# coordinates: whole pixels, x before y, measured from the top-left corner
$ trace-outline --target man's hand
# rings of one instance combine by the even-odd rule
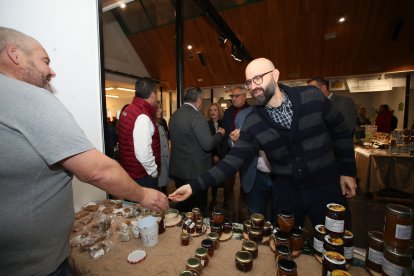
[[[225,129],[221,127],[219,127],[217,131],[217,133],[222,133],[220,134],[225,135]]]
[[[143,187],[144,196],[143,201],[139,202],[141,206],[156,211],[156,212],[167,211],[169,207],[168,200],[165,194],[162,193],[154,189],[148,188]]]
[[[192,190],[190,185],[189,184],[185,184],[179,188],[174,192],[169,195],[168,198],[173,201],[177,202],[178,201],[183,201],[189,197],[192,193]]]
[[[342,176],[341,174],[340,178],[340,182],[342,193],[342,194],[348,198],[354,197],[356,194],[356,190],[357,186],[354,177],[346,176]]]
[[[234,144],[238,139],[240,135],[240,130],[238,129],[236,129],[232,131],[229,135],[229,136],[232,142],[233,140]]]

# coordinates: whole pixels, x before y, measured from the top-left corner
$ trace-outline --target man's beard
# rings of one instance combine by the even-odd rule
[[[258,87],[253,90],[252,92],[253,96],[255,99],[256,105],[261,106],[263,106],[267,105],[267,104],[273,96],[276,90],[276,85],[272,79],[268,86],[264,89],[262,87]],[[261,95],[255,95],[260,92],[262,92]]]
[[[30,67],[25,69],[24,70],[23,74],[23,78],[22,80],[40,88],[43,88],[47,90],[52,93],[54,93],[55,92],[53,88],[50,83],[51,77],[53,76],[49,75],[45,76],[42,72],[37,69],[32,62],[29,61]]]

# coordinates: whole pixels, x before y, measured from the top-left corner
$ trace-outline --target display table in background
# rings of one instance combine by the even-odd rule
[[[143,247],[140,239],[134,239],[131,234],[131,239],[127,242],[119,242],[117,233],[112,234],[111,239],[114,244],[114,248],[103,256],[95,260],[91,258],[87,252],[80,252],[80,248],[74,248],[69,259],[69,266],[74,275],[121,275],[125,276],[130,275],[178,275],[185,267],[187,259],[194,256],[195,249],[200,246],[201,240],[206,238],[206,234],[191,240],[189,246],[184,247],[180,245],[180,227],[176,227],[167,228],[165,232],[159,236],[159,243],[153,247]],[[254,260],[253,269],[248,273],[244,273],[237,270],[235,266],[235,253],[241,249],[242,241],[232,239],[221,243],[219,249],[215,250],[214,255],[210,260],[209,266],[203,269],[202,275],[275,275],[276,271],[274,254],[267,245],[260,245],[259,248],[258,258]],[[321,276],[322,265],[312,256],[303,255],[295,260],[298,266],[298,275],[315,276]],[[143,248],[147,251],[147,257],[143,262],[136,264],[128,264],[127,257],[130,252],[139,248]],[[349,272],[353,275],[369,275],[363,268],[350,266]]]

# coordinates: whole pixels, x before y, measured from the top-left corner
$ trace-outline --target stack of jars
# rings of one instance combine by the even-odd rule
[[[184,213],[182,216],[181,229],[182,227],[181,238],[181,245],[186,246],[189,244],[190,236],[197,235],[197,236],[202,234],[203,232],[203,219],[201,215],[200,210],[199,208],[193,208],[191,212]]]
[[[345,230],[345,207],[339,204],[331,203],[327,205],[327,210],[324,225],[316,225],[315,228],[313,244],[314,252],[315,256],[322,261],[323,267],[323,275],[330,275],[335,270],[346,270],[353,259],[353,251],[354,247],[353,242],[353,234],[349,230]]]
[[[244,221],[243,226],[244,237],[257,243],[261,243],[262,242],[264,238],[269,238],[272,233],[272,224],[269,222],[265,222],[264,216],[263,215],[258,213],[255,213],[250,216],[250,220],[248,220]]]
[[[413,213],[413,209],[401,205],[393,204],[388,204],[386,207],[384,233],[373,231],[368,231],[368,245],[365,264],[366,264],[366,269],[373,275],[400,275],[410,275],[410,271],[413,261],[412,253],[413,249],[412,235]]]

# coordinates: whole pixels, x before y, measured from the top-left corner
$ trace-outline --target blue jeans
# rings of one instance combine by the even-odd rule
[[[270,176],[257,170],[253,187],[251,191],[247,195],[247,201],[249,216],[253,213],[259,213],[264,215],[266,219],[272,223],[274,223],[275,216],[273,215],[272,208],[272,188],[273,184],[272,180]]]

